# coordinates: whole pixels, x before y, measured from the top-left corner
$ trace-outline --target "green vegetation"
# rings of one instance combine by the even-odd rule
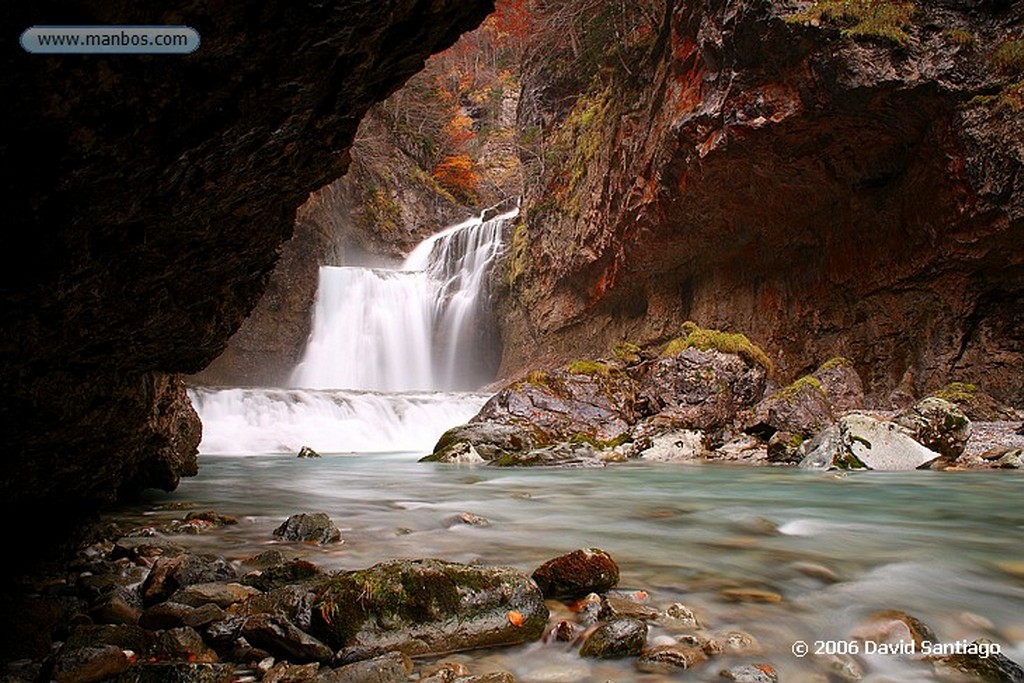
[[[548,386],[550,382],[550,374],[543,370],[536,370],[530,372],[525,379],[525,383],[535,386]]]
[[[724,353],[736,354],[740,356],[749,364],[758,364],[771,374],[774,370],[774,366],[771,360],[760,347],[754,344],[744,335],[740,333],[732,333],[700,328],[696,323],[689,321],[683,324],[683,335],[670,341],[662,352],[662,357],[674,355],[692,347],[702,350],[714,350]]]
[[[518,222],[512,236],[507,266],[506,277],[507,284],[511,287],[522,276],[526,269],[529,243],[529,236],[528,229],[525,222]]]
[[[977,39],[975,35],[971,32],[963,29],[953,29],[942,32],[943,37],[950,43],[957,46],[972,48],[976,45]]]
[[[586,443],[598,450],[609,450],[622,445],[630,440],[630,436],[628,432],[624,432],[610,439],[605,440],[597,438],[594,434],[581,432],[570,436],[569,443],[580,444]]]
[[[932,394],[934,397],[943,399],[955,404],[969,403],[974,400],[974,396],[978,389],[976,385],[970,383],[956,382],[952,382]]]
[[[788,22],[801,23],[831,21],[843,24],[842,35],[855,38],[862,37],[886,39],[899,44],[904,43],[910,38],[905,29],[911,24],[911,19],[917,8],[915,2],[887,0],[817,0],[811,7],[788,18]]]
[[[790,403],[806,388],[819,393],[823,396],[827,396],[827,391],[818,379],[810,375],[806,375],[798,379],[781,390],[773,394],[772,398],[777,398]]]
[[[566,369],[570,374],[609,378],[621,371],[603,361],[587,360],[577,360],[567,364]]]
[[[1002,74],[1007,76],[1014,77],[1024,74],[1024,39],[1017,39],[1015,40],[1008,40],[1001,44],[992,57],[992,62],[995,68]]]
[[[617,341],[612,348],[612,353],[616,358],[625,363],[638,363],[641,359],[640,354],[641,348],[635,344],[625,341]]]
[[[556,179],[553,189],[553,196],[560,206],[577,218],[581,212],[578,191],[600,151],[607,135],[606,124],[611,118],[614,107],[610,87],[599,92],[585,94],[578,98],[574,107],[556,131],[545,155],[545,164]]]
[[[367,195],[364,200],[362,213],[367,225],[376,226],[381,233],[393,232],[398,228],[402,210],[400,204],[392,198],[388,192],[379,188],[374,188]]]
[[[853,361],[845,357],[835,357],[826,361],[818,368],[818,372],[822,372],[834,369],[840,367],[853,367]]]

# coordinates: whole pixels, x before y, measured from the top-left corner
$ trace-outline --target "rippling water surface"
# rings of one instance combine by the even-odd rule
[[[764,661],[779,670],[782,681],[809,680],[826,665],[790,654],[793,640],[845,639],[865,616],[878,609],[903,609],[931,625],[943,641],[987,636],[1018,661],[1024,660],[1024,553],[1024,479],[1014,473],[816,473],[789,469],[637,464],[578,470],[502,469],[417,463],[418,453],[375,453],[300,460],[288,455],[201,456],[199,477],[184,481],[177,493],[154,495],[138,512],[151,520],[181,514],[161,508],[169,501],[186,502],[238,517],[240,524],[211,534],[181,538],[194,549],[240,558],[277,546],[331,568],[362,568],[387,559],[433,557],[454,561],[512,565],[529,572],[546,559],[578,547],[600,546],[616,557],[622,571],[622,586],[647,589],[655,606],[680,601],[692,607],[711,629],[739,628],[757,637],[764,651],[755,657],[719,658],[683,677],[689,680],[717,680],[723,666]],[[531,646],[465,655],[475,670],[507,669],[521,681],[658,681],[663,677],[635,672],[630,663],[588,663],[560,646]],[[287,515],[304,511],[327,511],[343,530],[345,544],[329,548],[275,543],[271,532]],[[927,669],[909,668],[892,657],[863,657],[868,681],[933,680]],[[719,591],[732,587],[762,588],[782,595],[782,603],[738,604],[725,601]],[[465,511],[488,518],[490,526],[453,525],[451,518]],[[809,563],[834,572],[838,580],[807,577]]]

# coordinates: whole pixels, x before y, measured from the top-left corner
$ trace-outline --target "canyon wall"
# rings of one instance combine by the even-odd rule
[[[529,159],[523,216],[512,237],[503,275],[504,377],[582,357],[607,355],[614,341],[654,342],[676,336],[683,321],[744,332],[773,356],[783,380],[797,376],[833,356],[852,357],[870,392],[882,401],[901,382],[922,393],[952,380],[973,380],[1003,400],[1024,405],[1024,179],[1023,57],[1024,6],[1014,2],[947,1],[851,4],[912,7],[905,20],[862,26],[852,17],[814,11],[836,3],[736,1],[704,3],[668,2],[658,23],[637,34],[636,43],[598,55],[586,81],[579,79],[581,50],[536,54],[524,71],[519,127],[540,142]]]
[[[9,133],[0,144],[0,158],[8,172],[4,186],[5,223],[0,301],[4,330],[0,344],[0,418],[4,459],[0,493],[7,507],[37,502],[57,511],[117,497],[151,485],[173,489],[180,476],[195,472],[200,426],[177,373],[196,373],[218,355],[263,292],[282,243],[292,235],[296,207],[346,171],[349,147],[362,114],[422,67],[427,55],[447,47],[494,8],[490,0],[401,0],[391,3],[333,3],[243,2],[207,5],[172,1],[154,9],[136,3],[78,0],[74,2],[9,3],[0,10],[3,25],[15,32],[32,25],[185,24],[199,30],[203,45],[191,56],[45,56],[24,54],[13,39],[5,43],[0,81]]]

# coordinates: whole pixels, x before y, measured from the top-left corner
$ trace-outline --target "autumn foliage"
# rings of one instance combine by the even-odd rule
[[[480,181],[480,175],[472,158],[466,154],[457,154],[444,157],[434,168],[432,176],[439,185],[461,201],[472,202],[476,197]]]

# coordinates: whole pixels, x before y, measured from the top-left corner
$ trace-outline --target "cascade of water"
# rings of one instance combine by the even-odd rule
[[[304,445],[324,453],[359,452],[428,451],[446,429],[465,422],[477,412],[488,396],[480,394],[455,394],[427,393],[387,394],[334,390],[277,389],[254,388],[217,389],[194,388],[188,393],[203,423],[203,438],[198,450],[203,454],[254,455],[272,453],[295,453]]]
[[[312,330],[303,358],[290,382],[294,387],[359,389],[376,391],[453,390],[475,388],[489,379],[483,371],[490,350],[482,342],[488,270],[500,250],[504,225],[517,214],[517,209],[484,221],[480,217],[448,228],[419,244],[397,270],[346,267],[322,267]]]

